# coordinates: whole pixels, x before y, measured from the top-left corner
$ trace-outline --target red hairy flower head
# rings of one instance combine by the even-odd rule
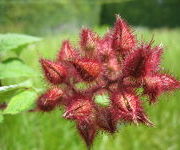
[[[63,117],[68,120],[75,121],[77,130],[89,149],[90,149],[97,134],[101,131],[107,132],[113,134],[118,131],[118,126],[122,124],[143,124],[149,126],[153,126],[153,123],[149,119],[148,115],[145,110],[144,105],[147,101],[152,104],[158,101],[158,97],[162,94],[180,88],[180,81],[176,80],[173,76],[168,74],[161,69],[161,57],[164,50],[161,45],[154,46],[152,41],[146,42],[138,40],[131,27],[121,17],[117,16],[116,21],[113,28],[111,29],[101,37],[96,33],[87,28],[82,29],[80,36],[80,41],[76,47],[70,44],[69,40],[63,41],[59,52],[55,61],[44,59],[40,59],[40,63],[45,77],[53,86],[53,88],[49,89],[38,98],[37,103],[38,110],[43,111],[49,111],[53,110],[58,106],[64,106],[65,110]],[[142,100],[145,95],[148,100]],[[102,98],[104,94],[108,98]]]

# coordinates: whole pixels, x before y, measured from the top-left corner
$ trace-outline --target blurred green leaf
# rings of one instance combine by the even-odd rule
[[[0,64],[0,79],[13,78],[29,77],[36,76],[38,75],[34,70],[22,62],[18,60],[11,60]]]
[[[27,91],[25,91],[21,93],[20,93],[12,98],[8,104],[7,108],[4,110],[3,114],[16,114],[27,110],[31,108],[31,107],[34,103],[37,96],[36,92],[35,92],[31,90]]]
[[[19,34],[11,33],[7,33],[9,34],[0,34],[0,51],[3,51],[1,52],[5,51],[14,50],[19,53],[20,53],[21,50],[29,44],[36,42],[41,40],[41,38],[31,36],[27,35]]]

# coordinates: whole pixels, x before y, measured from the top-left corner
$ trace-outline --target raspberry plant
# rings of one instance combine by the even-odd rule
[[[160,66],[161,56],[163,52],[163,47],[160,45],[154,47],[152,41],[148,43],[142,41],[138,41],[135,34],[126,22],[121,17],[117,16],[114,28],[110,29],[103,37],[98,36],[97,34],[89,29],[85,28],[82,29],[80,35],[79,47],[75,47],[67,40],[63,41],[61,48],[55,60],[53,61],[42,58],[40,61],[46,79],[50,84],[50,88],[37,99],[37,109],[41,111],[48,112],[53,110],[58,107],[61,107],[65,109],[63,116],[66,119],[75,121],[76,127],[89,149],[92,144],[95,137],[100,130],[106,131],[113,135],[117,130],[117,125],[123,123],[128,124],[144,124],[148,126],[153,126],[153,123],[149,119],[143,107],[143,102],[142,97],[147,96],[149,104],[153,104],[157,102],[159,96],[165,92],[168,92],[180,88],[180,82],[178,81],[172,76],[164,72],[163,71]],[[96,96],[100,94],[106,94],[109,98],[109,105],[103,106],[96,101]],[[85,84],[83,88],[78,87],[83,84]]]

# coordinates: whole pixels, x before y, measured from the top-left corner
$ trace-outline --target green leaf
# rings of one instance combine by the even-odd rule
[[[36,76],[39,74],[36,72],[30,67],[25,64],[21,61],[16,59],[13,60],[7,61],[0,64],[0,79],[7,79],[7,78],[11,79],[16,78],[28,77],[32,76],[30,77]]]
[[[13,97],[19,93],[22,92],[22,89],[13,89],[11,90],[5,91],[0,93],[0,102],[6,102],[10,101],[12,97]]]
[[[35,92],[31,90],[27,91],[25,91],[21,93],[20,93],[12,98],[8,104],[7,108],[3,111],[3,114],[16,114],[24,111],[29,110],[34,103],[37,96],[36,92]]]
[[[0,34],[0,52],[3,51],[15,50],[16,51],[21,49],[27,46],[27,45],[41,40],[41,38],[36,37],[27,35],[19,34],[11,33],[7,33],[9,34]]]

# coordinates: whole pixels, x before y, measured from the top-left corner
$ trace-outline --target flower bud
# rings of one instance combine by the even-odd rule
[[[77,128],[81,136],[84,140],[89,150],[90,148],[90,147],[92,144],[96,135],[96,130],[97,132],[96,128],[96,124],[95,126],[94,122],[90,121],[80,121],[82,122],[77,122]]]
[[[116,19],[116,24],[115,22],[113,37],[114,37],[113,42],[113,47],[115,50],[119,50],[123,52],[123,53],[125,52],[132,51],[133,49],[136,45],[136,41],[135,36],[134,36],[132,31],[131,30],[131,29],[125,21],[119,16],[117,16]]]
[[[101,69],[101,66],[99,62],[95,60],[86,58],[81,58],[83,59],[79,59],[73,62],[74,66],[81,77],[84,81],[90,81],[88,82],[92,81],[97,78],[100,73]]]
[[[97,46],[97,55],[100,59],[102,62],[107,62],[110,60],[108,59],[115,55],[115,51],[113,51],[112,46],[112,41],[113,37],[112,37],[111,33],[106,34],[103,38],[104,39],[99,40]]]
[[[74,49],[73,48],[69,41],[67,40],[65,41],[63,41],[60,51],[58,55],[58,59],[59,61],[64,60],[66,61],[71,60],[77,57],[78,55],[77,56],[77,51]]]
[[[104,107],[96,107],[96,121],[99,127],[104,130],[109,132],[110,133],[115,133],[115,132],[117,128],[116,125],[117,127],[117,120],[115,120],[115,118],[114,109],[112,108],[106,107],[108,108]]]
[[[149,52],[149,54],[145,62],[145,75],[147,76],[152,75],[156,73],[157,73],[157,70],[158,72],[160,68],[160,64],[161,56],[163,52],[163,48],[161,46],[157,46],[153,48],[151,48],[150,45],[147,51]]]
[[[95,53],[95,52],[97,49],[97,45],[99,38],[96,33],[92,32],[90,29],[84,29],[86,28],[82,29],[80,37],[80,44],[81,48],[85,54],[87,56],[92,57]]]
[[[43,94],[41,95],[37,101],[37,106],[40,110],[45,111],[50,111],[54,109],[58,104],[60,101],[61,96],[63,95],[63,91],[59,88],[55,87],[53,88],[48,90]]]
[[[132,52],[128,55],[126,57],[123,63],[123,67],[122,70],[123,76],[127,77],[128,76],[136,77],[136,78],[140,77],[144,75],[144,71],[145,57],[143,53],[144,49],[140,48]]]
[[[41,59],[40,62],[41,64],[46,77],[49,82],[56,85],[56,84],[60,84],[61,83],[65,80],[67,73],[66,69],[62,64],[50,61],[51,60]]]
[[[143,123],[147,125],[152,125],[152,124],[148,119],[144,112],[143,111],[143,107],[141,105],[140,99],[133,92],[129,92],[123,91],[125,92],[117,92],[113,94],[112,95],[111,99],[114,106],[116,106],[119,111],[118,110],[119,116],[119,118],[125,121],[129,121],[138,124],[138,122]]]
[[[81,96],[79,97],[72,98],[72,99],[71,103],[67,106],[66,111],[63,115],[63,117],[67,119],[78,120],[78,121],[83,120],[89,119],[94,117],[93,112],[94,111],[92,103],[90,99],[88,98],[86,98],[82,96],[81,98]]]
[[[165,74],[157,74],[153,76],[146,76],[144,79],[145,83],[144,88],[145,89],[144,93],[148,95],[150,98],[150,103],[153,103],[157,101],[157,97],[164,92],[166,92],[174,90],[180,88],[180,82],[178,81],[173,77],[169,75]]]

